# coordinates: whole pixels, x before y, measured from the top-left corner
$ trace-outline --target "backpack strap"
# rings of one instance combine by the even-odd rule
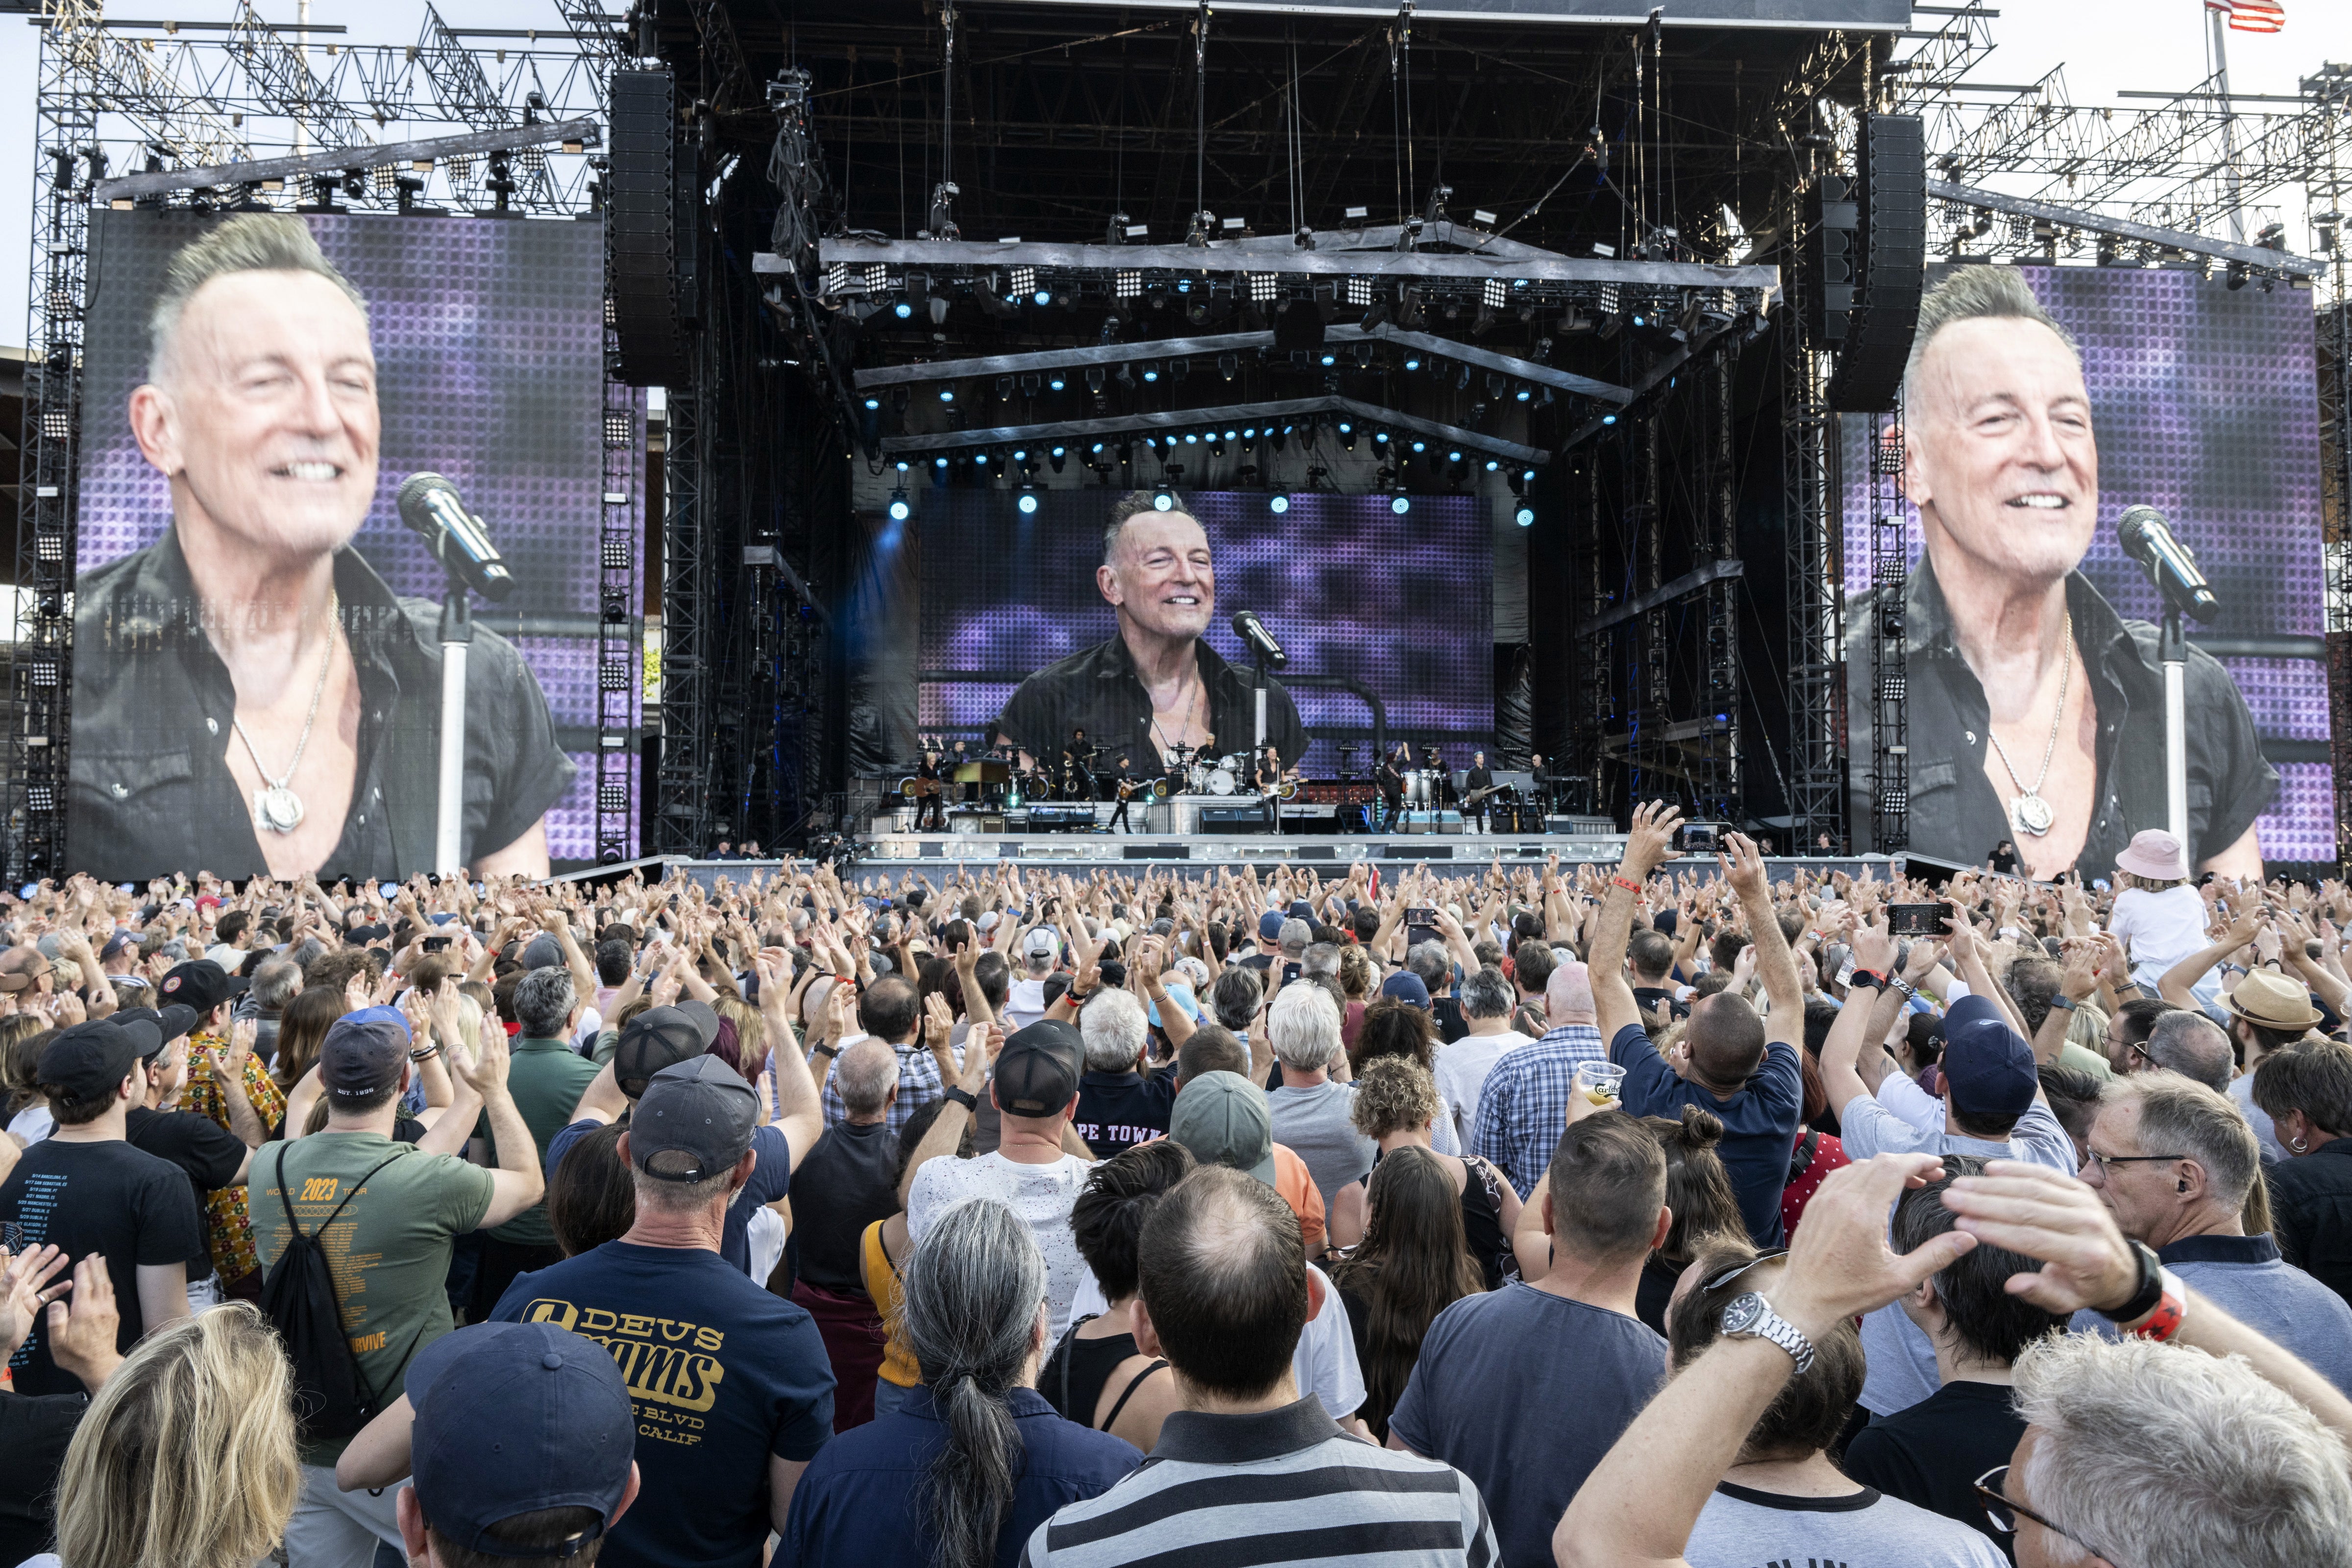
[[[284,1163],[283,1145],[276,1171],[281,1203],[292,1236],[314,1241],[336,1221],[352,1198],[371,1179],[404,1152],[405,1145],[371,1170],[347,1191],[325,1221],[307,1237],[303,1237],[290,1206],[289,1186]],[[353,1353],[352,1367],[368,1394],[371,1407],[381,1402],[381,1393],[359,1368],[357,1353]],[[349,1336],[342,1319],[341,1298],[332,1291],[331,1279],[329,1294],[333,1304],[338,1333]],[[401,1363],[404,1368],[424,1330],[421,1325]]]
[[[1810,1129],[1796,1143],[1793,1150],[1790,1174],[1792,1181],[1809,1170],[1816,1156],[1822,1136],[1819,1129]]]

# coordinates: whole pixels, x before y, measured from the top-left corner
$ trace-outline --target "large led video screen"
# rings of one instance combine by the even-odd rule
[[[2038,874],[2072,863],[2090,878],[2112,876],[2115,855],[2137,830],[2167,826],[2162,682],[2152,628],[2164,606],[2146,571],[2124,552],[2117,528],[2126,508],[2152,506],[2197,557],[2220,605],[2210,624],[2187,626],[2196,651],[2189,667],[2189,858],[2195,867],[2247,871],[2254,849],[2263,862],[2333,860],[2336,842],[2325,664],[2315,654],[2325,628],[2315,329],[2308,291],[2230,287],[2184,269],[2005,267],[2079,345],[2095,457],[2086,463],[2057,418],[2048,451],[2011,445],[1998,411],[1958,417],[1933,387],[1905,415],[1914,474],[1925,460],[1941,479],[1953,521],[1926,540],[1918,506],[1901,502],[1912,573],[1908,698],[1910,847],[1922,854],[1978,864],[2006,837]],[[2063,570],[2079,552],[2078,579],[2065,599],[2078,648],[2057,746],[2047,741],[2061,707],[2054,689],[2009,686],[2008,767],[1979,733],[2003,677],[1978,682],[1975,670],[2011,657],[2022,618],[1991,613],[2005,587]],[[1870,690],[1861,616],[1872,582],[1872,419],[1842,420],[1854,822],[1866,832]],[[1969,386],[1991,390],[1979,370],[2025,387],[2039,372],[1979,346]],[[2095,489],[2095,516],[2073,516],[2064,506],[2085,473]],[[1917,584],[1924,559],[1945,606],[1924,617]],[[2057,818],[2045,835],[2030,831],[2042,815],[2030,792]],[[2096,762],[2066,776],[2069,747]],[[2058,756],[2036,793],[2046,750]],[[1931,288],[1956,269],[1930,268]]]
[[[1282,644],[1288,668],[1273,677],[1294,699],[1308,741],[1302,769],[1308,778],[1338,777],[1341,741],[1355,742],[1354,772],[1369,771],[1370,697],[1383,705],[1389,736],[1440,745],[1452,765],[1465,768],[1473,747],[1493,752],[1492,531],[1486,500],[1472,496],[1416,496],[1400,515],[1386,496],[1293,495],[1279,514],[1265,491],[1193,491],[1180,499],[1205,532],[1213,557],[1214,605],[1204,640],[1223,658],[1246,669],[1249,661],[1230,625],[1236,611],[1255,610]],[[919,686],[918,721],[925,733],[976,741],[1005,709],[1022,677],[1118,636],[1116,615],[1096,585],[1107,518],[1119,492],[1105,488],[1037,491],[1038,510],[1024,515],[1010,493],[951,487],[917,492],[916,521],[920,531],[919,666],[928,678]],[[1220,752],[1246,751],[1249,736],[1219,736]]]
[[[513,580],[502,603],[474,594],[467,683],[462,856],[476,869],[533,871],[594,857],[598,535],[603,488],[603,233],[581,221],[125,210],[93,215],[79,490],[68,837],[69,863],[114,881],[178,871],[395,877],[435,869],[446,573],[428,533],[404,525],[399,498],[413,475],[437,472],[483,525]]]

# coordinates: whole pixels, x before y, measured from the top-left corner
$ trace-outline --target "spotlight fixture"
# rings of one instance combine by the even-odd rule
[[[1221,458],[1226,455],[1225,440],[1223,437],[1213,434],[1210,442],[1212,454]]]
[[[1021,264],[1013,268],[1010,274],[1010,291],[1015,295],[1034,293],[1037,280],[1035,267]],[[1040,299],[1038,303],[1045,303],[1047,300]]]
[[[892,489],[887,508],[887,514],[892,521],[904,521],[910,516],[911,509],[906,488],[900,486]]]
[[[1238,366],[1238,356],[1232,353],[1224,353],[1218,356],[1217,363],[1223,378],[1228,381],[1234,379]]]
[[[1049,378],[1046,384],[1049,390],[1057,393],[1063,391],[1066,385],[1066,381],[1062,373],[1056,371]]]
[[[1185,379],[1189,373],[1189,360],[1182,357],[1176,357],[1168,362],[1168,370],[1171,380],[1180,381]]]
[[[1048,454],[1048,460],[1053,470],[1057,473],[1064,471],[1066,459],[1066,447],[1057,444],[1051,448]],[[1099,443],[1096,448],[1099,451]]]
[[[1174,504],[1174,496],[1164,483],[1155,489],[1152,498],[1152,504],[1155,510],[1163,511],[1172,510]]]
[[[1098,396],[1105,391],[1106,374],[1104,368],[1098,365],[1090,367],[1086,371],[1086,383],[1090,393]]]
[[[1408,513],[1411,508],[1411,501],[1408,496],[1401,492],[1392,496],[1390,503],[1392,513],[1402,515]]]
[[[908,300],[900,299],[893,305],[893,315],[900,321],[910,320],[914,313],[913,304]]]
[[[1514,520],[1517,525],[1521,528],[1530,527],[1535,520],[1535,512],[1531,505],[1522,500],[1515,510]]]
[[[1286,514],[1290,508],[1290,497],[1284,493],[1276,493],[1270,497],[1268,504],[1270,511],[1276,515]]]
[[[1018,496],[1016,503],[1019,511],[1024,515],[1034,515],[1038,509],[1039,500],[1037,493],[1034,487],[1024,484]]]
[[[1141,378],[1146,384],[1154,383],[1159,379],[1160,372],[1158,362],[1144,362],[1141,370]]]

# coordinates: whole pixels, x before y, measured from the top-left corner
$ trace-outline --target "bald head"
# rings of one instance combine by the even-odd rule
[[[1587,964],[1572,959],[1561,962],[1552,970],[1545,988],[1547,1022],[1554,1027],[1569,1023],[1593,1024],[1596,1011]]]
[[[899,1081],[899,1069],[896,1054],[892,1047],[870,1036],[843,1050],[835,1066],[834,1081],[849,1119],[863,1121],[881,1118]]]

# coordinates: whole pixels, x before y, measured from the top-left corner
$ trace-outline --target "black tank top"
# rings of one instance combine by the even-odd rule
[[[1075,1321],[1040,1371],[1037,1392],[1065,1418],[1090,1427],[1105,1386],[1121,1363],[1141,1353],[1132,1334],[1117,1334],[1096,1339],[1080,1339],[1076,1330],[1096,1316],[1090,1315]],[[1100,1427],[1108,1431],[1134,1393],[1151,1373],[1169,1363],[1157,1358],[1143,1372],[1131,1379]]]

